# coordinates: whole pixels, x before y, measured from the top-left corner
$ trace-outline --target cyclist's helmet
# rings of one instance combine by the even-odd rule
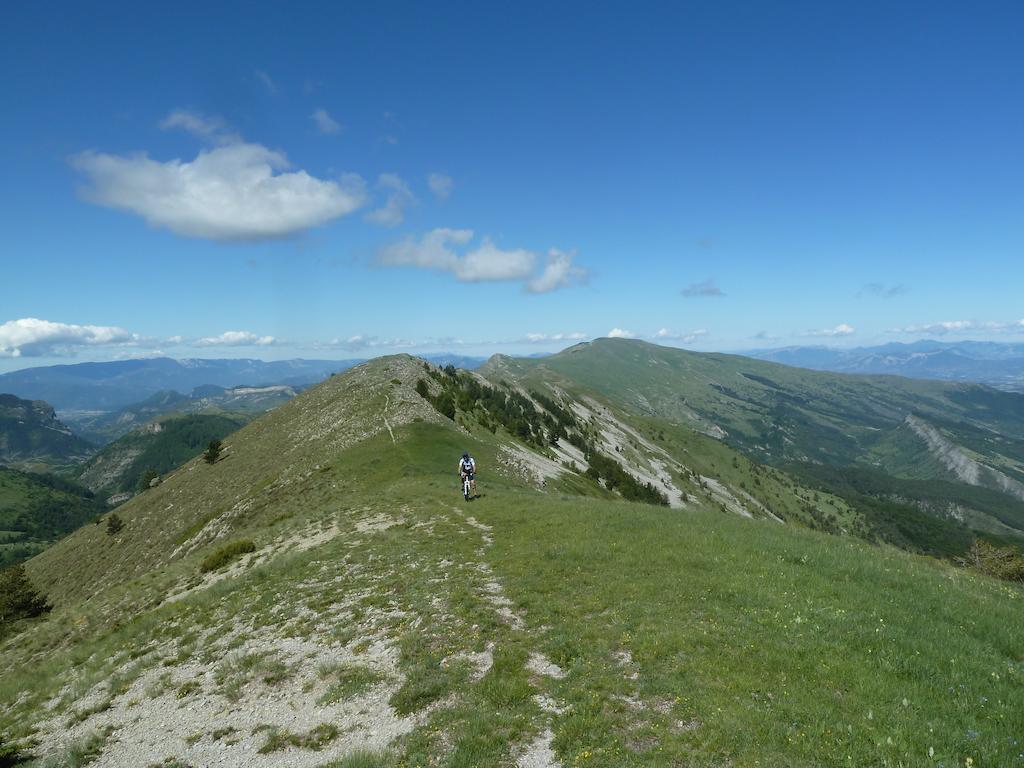
[[[468,452],[464,452],[462,455],[463,460],[464,459],[468,459],[469,458],[469,454]]]

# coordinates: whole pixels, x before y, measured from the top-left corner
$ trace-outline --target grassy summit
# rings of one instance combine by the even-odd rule
[[[0,648],[8,667],[0,673],[0,732],[55,764],[70,764],[88,751],[108,765],[366,766],[965,765],[1013,765],[1020,761],[1024,716],[1022,591],[936,560],[804,528],[796,511],[814,502],[810,490],[778,470],[755,464],[717,441],[664,421],[629,421],[627,412],[587,400],[577,403],[589,439],[668,483],[683,494],[672,507],[628,502],[547,447],[519,439],[472,403],[449,420],[415,390],[422,377],[431,397],[440,398],[442,382],[411,357],[384,358],[335,377],[231,435],[216,465],[194,460],[118,510],[125,527],[116,534],[88,525],[28,563],[28,574],[56,605],[49,617],[22,625]],[[454,462],[464,448],[479,460],[481,499],[466,505],[457,492]],[[852,512],[822,492],[817,503],[839,518]],[[775,521],[790,510],[793,525]]]

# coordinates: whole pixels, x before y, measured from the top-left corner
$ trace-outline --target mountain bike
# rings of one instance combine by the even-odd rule
[[[462,489],[464,498],[467,502],[471,500],[472,496],[471,476],[467,473],[462,475]]]

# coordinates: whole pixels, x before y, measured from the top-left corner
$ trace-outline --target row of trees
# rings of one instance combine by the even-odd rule
[[[427,367],[428,374],[440,385],[440,392],[435,396],[430,394],[429,385],[421,378],[416,385],[417,392],[434,405],[438,412],[453,421],[459,411],[473,416],[485,428],[494,433],[501,427],[525,443],[543,447],[553,438],[546,433],[544,416],[527,397],[512,389],[501,389],[482,383],[476,378],[449,365],[439,370]]]
[[[656,488],[650,482],[642,484],[633,476],[624,470],[618,462],[594,450],[586,457],[589,465],[586,475],[595,480],[602,480],[607,488],[618,492],[627,500],[659,505],[668,506],[669,502],[667,496]]]
[[[438,370],[425,364],[424,368],[440,386],[439,394],[432,395],[427,380],[417,380],[416,391],[431,403],[444,417],[454,420],[458,412],[471,415],[483,426],[494,434],[499,426],[523,442],[540,448],[556,444],[563,438],[581,450],[590,466],[586,474],[591,479],[620,494],[627,500],[668,506],[668,498],[649,483],[642,483],[623,469],[619,463],[599,452],[583,425],[572,412],[550,397],[534,391],[527,397],[504,382],[500,388],[485,383],[470,374],[459,371],[450,365]],[[537,408],[534,401],[542,407]]]

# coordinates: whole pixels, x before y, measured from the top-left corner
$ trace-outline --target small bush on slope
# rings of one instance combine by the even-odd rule
[[[982,540],[975,540],[969,552],[963,561],[966,565],[995,578],[1008,581],[1024,582],[1024,555],[1019,548],[1013,547],[1000,548]]]
[[[203,560],[200,565],[200,572],[205,573],[219,569],[223,567],[239,557],[243,554],[254,552],[256,547],[253,541],[245,539],[232,542],[222,547]]]

